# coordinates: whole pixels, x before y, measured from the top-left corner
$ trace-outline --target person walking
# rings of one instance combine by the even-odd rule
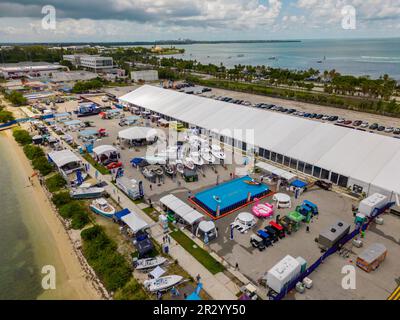
[[[235,268],[235,270],[239,270],[239,265],[236,261]]]

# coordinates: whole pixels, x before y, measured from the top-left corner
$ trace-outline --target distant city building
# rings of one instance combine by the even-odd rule
[[[131,74],[131,79],[135,82],[143,81],[147,82],[152,81],[156,81],[159,79],[157,70],[144,70],[142,71],[132,71]]]
[[[98,77],[98,74],[92,72],[79,70],[79,71],[58,72],[54,74],[53,75],[50,81],[54,83],[62,83],[78,81],[85,81],[94,79]]]
[[[19,62],[21,63],[7,64],[0,64],[0,76],[6,79],[17,79],[23,77],[36,78],[47,77],[58,71],[67,68],[63,66],[55,64],[51,64],[44,62]]]
[[[91,70],[95,72],[106,72],[113,69],[113,57],[105,57],[94,55],[79,54],[77,55],[63,55],[63,60],[70,61],[74,66],[79,67],[85,68]]]

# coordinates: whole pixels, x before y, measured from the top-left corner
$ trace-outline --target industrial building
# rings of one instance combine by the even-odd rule
[[[135,82],[143,81],[147,82],[152,81],[156,81],[159,79],[157,70],[143,70],[141,71],[132,71],[131,74],[131,79]]]
[[[74,66],[79,67],[85,68],[92,71],[97,72],[106,72],[113,69],[113,57],[104,57],[96,55],[78,54],[76,55],[63,55],[63,60],[71,62]]]
[[[196,128],[203,134],[210,135],[227,144],[246,151],[253,148],[260,158],[285,166],[292,171],[297,171],[316,178],[327,179],[340,186],[351,188],[353,192],[369,194],[379,193],[387,196],[389,201],[395,201],[400,192],[400,140],[394,138],[311,120],[296,117],[279,113],[242,106],[192,95],[185,94],[149,85],[145,85],[119,98],[121,104],[149,110],[164,119],[179,121],[188,127]],[[237,129],[243,131],[250,130],[254,135],[236,136]]]
[[[47,77],[54,73],[60,71],[58,70],[67,69],[64,66],[56,64],[52,64],[44,62],[22,62],[20,63],[9,63],[0,65],[0,76],[6,79],[17,79],[22,77],[33,78],[39,79],[37,78]]]

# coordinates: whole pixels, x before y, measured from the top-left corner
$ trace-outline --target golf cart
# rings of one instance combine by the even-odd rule
[[[264,241],[262,238],[254,234],[250,236],[250,242],[253,247],[258,249],[260,251],[264,251],[266,248]]]

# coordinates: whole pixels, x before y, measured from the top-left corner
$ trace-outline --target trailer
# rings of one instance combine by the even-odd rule
[[[378,209],[383,207],[384,206],[388,203],[388,198],[382,194],[376,193],[361,201],[359,205],[358,212],[359,213],[363,214],[368,217],[370,217],[375,208],[379,208]]]
[[[142,181],[137,182],[135,179],[129,179],[125,177],[121,177],[116,179],[116,183],[117,187],[123,191],[127,196],[133,200],[137,200],[138,199],[143,198],[144,194]]]
[[[279,224],[273,221],[270,221],[269,224],[278,234],[279,238],[281,239],[285,237],[285,231],[283,227]]]
[[[266,277],[268,287],[278,293],[282,291],[289,282],[297,277],[301,272],[301,265],[298,260],[291,256],[287,255],[268,271]]]
[[[378,268],[380,265],[385,259],[387,254],[387,250],[385,246],[382,244],[378,243],[374,243],[365,250],[357,257],[356,264],[358,267],[369,273],[370,272]]]

